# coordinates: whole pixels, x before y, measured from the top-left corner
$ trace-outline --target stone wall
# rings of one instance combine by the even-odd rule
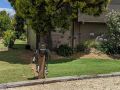
[[[75,28],[74,33],[74,47],[76,46],[82,41],[88,40],[92,38],[95,38],[99,35],[106,32],[107,28],[105,23],[83,23],[75,22],[75,24],[74,28],[75,26],[74,30]],[[67,30],[69,31],[64,32],[66,33],[52,32],[52,46],[53,48],[57,48],[62,44],[68,44],[66,45],[71,46],[71,30]],[[28,35],[28,42],[31,46],[32,49],[35,49],[36,40],[36,36],[34,31],[31,29],[30,28]]]

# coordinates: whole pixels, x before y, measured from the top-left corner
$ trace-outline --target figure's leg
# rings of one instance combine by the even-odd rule
[[[36,72],[38,73],[40,69],[40,67],[37,63],[36,65]]]
[[[45,79],[47,77],[48,73],[48,68],[46,62],[45,64]]]
[[[40,56],[39,63],[39,69],[38,78],[41,79],[45,78],[45,55],[41,55],[43,56]]]

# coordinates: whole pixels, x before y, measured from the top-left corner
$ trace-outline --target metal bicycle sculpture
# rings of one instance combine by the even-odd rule
[[[40,49],[35,50],[35,51],[33,59],[33,63],[37,64],[36,65],[36,72],[38,73],[38,77],[39,79],[42,78],[46,78],[48,73],[48,63],[47,62],[49,58],[49,50],[45,48],[45,46],[43,43],[40,48]]]

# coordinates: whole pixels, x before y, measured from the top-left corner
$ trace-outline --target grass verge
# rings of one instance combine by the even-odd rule
[[[50,61],[48,65],[49,72],[48,77],[52,77],[65,76],[82,75],[89,75],[104,74],[114,72],[120,72],[120,61],[118,60],[111,60],[95,59],[79,59],[75,60],[74,58],[73,60],[71,59],[66,60],[68,59],[64,60],[54,61]]]

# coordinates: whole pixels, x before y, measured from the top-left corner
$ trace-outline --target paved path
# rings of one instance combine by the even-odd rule
[[[8,90],[120,90],[120,77],[109,77],[111,78],[106,78],[92,79],[80,80],[76,81],[62,82],[55,83],[42,85],[37,85],[33,86],[23,87],[7,89]]]

